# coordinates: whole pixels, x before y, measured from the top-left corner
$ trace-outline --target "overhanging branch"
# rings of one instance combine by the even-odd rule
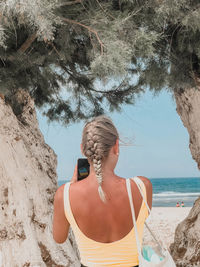
[[[61,66],[62,69],[64,69],[64,71],[70,75],[79,85],[80,86],[86,91],[91,91],[104,95],[110,95],[118,93],[120,93],[120,92],[125,94],[126,92],[126,94],[131,91],[133,90],[129,88],[128,89],[122,90],[121,89],[123,86],[126,79],[126,78],[121,81],[121,83],[114,89],[109,90],[105,91],[101,90],[97,90],[93,88],[90,87],[89,89],[85,87],[82,83],[78,82],[80,77],[77,75],[71,72],[71,70],[70,70],[65,66]]]
[[[17,52],[23,53],[29,48],[36,38],[37,34],[36,36],[36,33],[33,34],[29,37],[27,39],[21,46],[18,50]]]
[[[104,47],[103,43],[100,38],[97,32],[98,31],[96,31],[90,27],[81,23],[77,21],[66,18],[61,17],[62,20],[66,22],[71,24],[75,24],[87,29],[88,31],[93,33],[93,35],[94,33],[100,45],[101,51],[101,55],[103,55],[103,47]]]
[[[17,51],[17,54],[20,53],[22,54],[29,48],[36,38],[37,34],[36,36],[36,33],[33,34],[26,39],[26,40]],[[11,61],[13,61],[15,58],[15,56],[12,55],[7,58]]]
[[[81,3],[83,1],[81,0],[76,0],[74,1],[64,2],[58,5],[60,6],[57,7],[65,6],[69,6],[75,4]]]

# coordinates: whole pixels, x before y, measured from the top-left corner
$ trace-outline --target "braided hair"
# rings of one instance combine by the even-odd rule
[[[88,159],[93,165],[97,180],[98,184],[99,184],[98,188],[98,192],[101,199],[105,204],[106,198],[105,193],[102,188],[103,180],[102,166],[102,162],[106,159],[112,146],[114,146],[116,142],[117,138],[119,138],[118,133],[116,129],[111,120],[107,117],[102,115],[95,118],[86,124],[83,130],[82,139],[82,144],[83,152]]]

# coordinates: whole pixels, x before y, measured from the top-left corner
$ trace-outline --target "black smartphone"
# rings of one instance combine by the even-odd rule
[[[78,173],[77,171],[78,175],[77,180],[81,180],[85,178],[89,175],[90,166],[88,160],[85,158],[79,158],[77,163]]]

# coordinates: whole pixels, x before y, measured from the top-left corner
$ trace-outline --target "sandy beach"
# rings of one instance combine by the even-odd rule
[[[173,243],[175,230],[177,225],[186,218],[190,211],[191,207],[153,207],[150,215],[147,220],[148,225],[149,225],[153,232],[159,240],[160,239],[168,248],[172,241]],[[148,231],[145,229],[144,239],[144,243],[146,243],[146,241],[150,241],[151,238]]]

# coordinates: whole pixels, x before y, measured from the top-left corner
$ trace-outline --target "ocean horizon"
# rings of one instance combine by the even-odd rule
[[[152,183],[153,189],[153,207],[175,207],[177,202],[182,203],[180,202],[184,202],[184,206],[187,207],[192,207],[195,201],[200,195],[200,177],[169,177],[165,178],[149,178]],[[58,180],[58,186],[60,186],[65,183],[71,181],[69,180]]]

